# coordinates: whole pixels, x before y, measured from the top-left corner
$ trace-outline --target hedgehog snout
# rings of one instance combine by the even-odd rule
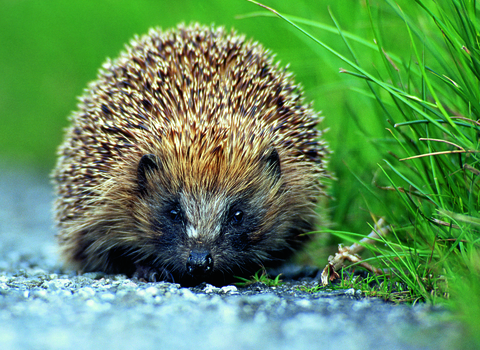
[[[193,249],[190,253],[186,263],[186,268],[188,273],[193,277],[202,277],[208,274],[212,271],[214,262],[212,256],[208,250],[201,250]]]

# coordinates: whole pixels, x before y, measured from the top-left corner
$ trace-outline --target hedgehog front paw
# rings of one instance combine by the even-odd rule
[[[139,264],[135,264],[136,270],[132,277],[137,279],[143,282],[160,282],[162,281],[175,283],[174,279],[170,271],[164,268],[160,268]]]

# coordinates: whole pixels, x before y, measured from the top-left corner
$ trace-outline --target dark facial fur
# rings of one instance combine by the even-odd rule
[[[170,32],[151,31],[149,35],[132,42],[132,47],[116,61],[107,63],[82,100],[79,112],[74,113],[54,174],[58,198],[56,206],[60,243],[66,260],[82,271],[100,270],[110,273],[123,273],[151,280],[169,280],[191,285],[204,281],[216,284],[229,283],[233,276],[248,276],[263,266],[286,259],[302,239],[300,235],[314,228],[314,209],[322,187],[320,180],[327,175],[325,165],[326,146],[318,139],[320,132],[315,128],[319,120],[311,109],[304,104],[298,88],[287,73],[276,65],[260,45],[246,41],[235,34],[226,34],[223,30],[196,26],[180,28]]]

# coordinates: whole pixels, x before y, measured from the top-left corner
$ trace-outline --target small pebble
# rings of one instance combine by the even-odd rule
[[[208,293],[206,294],[214,293],[218,293],[220,290],[220,288],[214,287],[214,286],[210,284],[206,284],[206,285],[203,290],[203,292]]]
[[[238,292],[238,288],[236,286],[232,285],[227,285],[229,286],[225,286],[219,289],[221,293],[230,294],[236,294]]]
[[[354,288],[350,288],[350,289],[345,290],[344,294],[350,296],[354,296],[355,294],[355,290]]]

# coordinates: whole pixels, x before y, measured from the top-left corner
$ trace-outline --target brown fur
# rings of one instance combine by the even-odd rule
[[[72,124],[59,151],[59,159],[53,175],[58,198],[55,205],[60,243],[65,260],[81,271],[100,270],[111,273],[119,272],[151,279],[174,279],[183,281],[186,274],[185,263],[194,249],[207,249],[213,258],[213,275],[226,282],[232,274],[248,273],[269,261],[286,257],[300,234],[313,229],[315,203],[323,192],[321,179],[327,176],[324,157],[328,152],[315,125],[320,121],[309,106],[304,104],[300,90],[286,71],[273,62],[272,56],[259,45],[224,29],[194,25],[167,31],[151,30],[148,35],[135,39],[119,58],[104,65],[96,81],[91,83],[81,100],[78,111],[71,117]],[[140,186],[139,161],[146,154],[154,155],[154,166],[146,166],[144,186]],[[232,216],[237,207],[247,221],[243,229]],[[162,278],[151,278],[145,275],[150,270],[158,271]],[[175,216],[177,206],[181,211],[181,217]],[[199,279],[215,280],[208,275]]]

